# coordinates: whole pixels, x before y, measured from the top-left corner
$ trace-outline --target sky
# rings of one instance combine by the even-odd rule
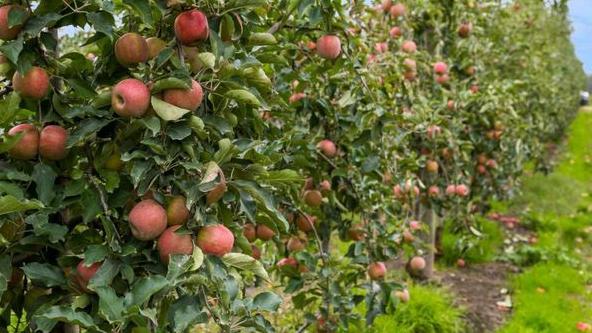
[[[573,27],[572,40],[575,46],[578,57],[583,62],[586,73],[592,74],[592,0],[569,0],[570,16]]]

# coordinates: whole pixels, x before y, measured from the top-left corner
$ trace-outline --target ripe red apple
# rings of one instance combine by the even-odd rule
[[[0,39],[5,40],[11,40],[15,39],[22,29],[23,25],[20,24],[9,28],[9,15],[10,11],[15,10],[25,11],[25,9],[18,5],[5,5],[0,8]]]
[[[486,174],[487,172],[487,171],[485,166],[480,164],[480,165],[477,166],[477,172],[482,175]]]
[[[480,89],[478,85],[471,85],[470,88],[471,93],[475,94],[479,92]]]
[[[289,103],[293,104],[296,103],[307,96],[305,95],[307,94],[300,92],[292,94],[289,98]]]
[[[410,81],[414,81],[416,79],[417,73],[415,71],[407,70],[406,72],[405,70],[403,77],[404,75],[405,80]]]
[[[434,185],[428,188],[428,195],[431,197],[438,197],[440,193],[440,188]]]
[[[403,65],[407,70],[412,71],[416,71],[417,65],[416,66],[416,61],[412,59],[408,58],[407,58],[403,61]]]
[[[312,207],[319,207],[322,203],[322,195],[320,191],[316,190],[307,190],[306,192],[305,190],[303,197],[306,204]]]
[[[300,215],[296,221],[296,226],[297,224],[298,229],[304,232],[309,232],[313,230],[313,228],[316,224],[317,220],[316,216],[306,215]]]
[[[469,36],[472,31],[472,24],[470,23],[465,22],[460,25],[458,29],[458,33],[461,38],[465,38],[469,37]]]
[[[150,37],[146,39],[146,43],[148,47],[148,60],[150,60],[156,58],[160,53],[167,45],[165,41],[157,37]]]
[[[495,160],[491,159],[489,159],[488,161],[487,159],[486,165],[488,168],[495,169],[497,166],[497,162]]]
[[[416,220],[413,220],[409,222],[409,226],[412,231],[416,231],[421,229],[421,222]]]
[[[163,263],[168,264],[170,259],[170,255],[181,254],[185,254],[190,255],[193,253],[193,249],[192,236],[189,234],[180,234],[175,232],[182,226],[180,225],[175,225],[166,229],[160,236],[157,243],[157,247],[159,252],[160,258]]]
[[[400,27],[396,26],[390,29],[389,34],[391,38],[396,39],[400,38],[402,35],[402,31]]]
[[[316,43],[312,41],[308,41],[306,45],[306,47],[310,50],[315,50],[316,48]]]
[[[435,74],[440,75],[446,74],[448,70],[448,67],[446,63],[442,62],[436,62],[433,66],[433,67]]]
[[[398,184],[393,187],[393,191],[395,198],[399,198],[403,197],[403,192],[400,185]]]
[[[257,260],[259,260],[261,257],[261,251],[257,246],[253,245],[251,245],[252,255],[253,258]]]
[[[410,298],[410,295],[408,290],[406,289],[404,289],[399,291],[399,290],[395,292],[395,296],[403,303],[405,303],[409,302]]]
[[[392,0],[383,0],[381,4],[381,8],[384,12],[388,12],[390,9],[392,5]]]
[[[204,227],[199,231],[196,242],[198,247],[206,254],[210,254],[219,257],[231,252],[234,245],[234,236],[230,230],[223,225],[219,224],[209,225]]]
[[[50,160],[60,160],[64,158],[67,153],[66,146],[66,142],[68,138],[68,133],[63,127],[55,125],[50,125],[43,128],[40,134],[39,139],[39,154],[44,158]]]
[[[298,262],[295,258],[289,257],[287,258],[282,258],[282,259],[278,261],[276,265],[280,268],[288,266],[289,267],[297,268],[298,264]]]
[[[466,263],[464,259],[460,258],[459,258],[456,263],[457,267],[462,268],[466,266]]]
[[[348,235],[351,240],[354,241],[360,241],[364,239],[365,239],[366,235],[363,225],[359,224],[355,224],[357,225],[352,225],[348,231]]]
[[[452,185],[448,185],[446,189],[446,194],[450,196],[452,196],[456,194],[456,186],[451,184]]]
[[[129,219],[131,231],[134,237],[140,240],[152,240],[160,236],[167,226],[167,215],[165,209],[157,202],[151,199],[146,199],[136,204],[129,213]]]
[[[443,74],[445,75],[438,76],[436,77],[436,81],[438,84],[443,85],[449,82],[450,78],[448,74]]]
[[[397,3],[390,8],[390,13],[391,17],[397,19],[395,18],[403,17],[406,13],[406,8],[404,4],[398,3]]]
[[[382,262],[375,262],[368,265],[367,272],[371,280],[383,280],[386,275],[387,270],[385,264]]]
[[[269,227],[265,225],[261,224],[258,224],[256,228],[256,234],[258,238],[264,241],[268,241],[272,239],[275,235],[275,232]]]
[[[176,17],[174,24],[174,29],[176,37],[183,45],[190,45],[208,38],[209,32],[208,20],[205,14],[198,10],[194,9],[183,12]]]
[[[337,148],[333,141],[326,139],[320,141],[317,145],[317,149],[318,149],[326,156],[330,158],[336,157],[337,153]]]
[[[436,125],[429,125],[427,129],[427,134],[428,138],[432,139],[436,137],[441,134],[441,130],[442,131],[440,127]]]
[[[388,44],[385,42],[379,42],[381,43],[376,43],[374,48],[377,53],[384,53],[388,51]]]
[[[415,236],[408,230],[404,230],[402,233],[402,237],[404,242],[409,243],[411,243],[415,241]]]
[[[488,160],[487,155],[482,153],[477,156],[477,160],[479,164],[486,164],[487,160]]]
[[[80,261],[76,269],[76,280],[82,289],[88,291],[86,288],[89,282],[95,275],[102,265],[102,262],[98,262],[94,263],[89,266],[85,265],[84,261]]]
[[[227,187],[225,178],[221,170],[220,171],[220,182],[211,190],[207,193],[206,197],[206,201],[207,205],[210,205],[220,200],[224,195],[227,190]]]
[[[430,173],[437,173],[439,169],[439,166],[437,161],[432,160],[428,160],[426,163],[426,171]]]
[[[36,127],[30,124],[21,124],[12,128],[8,131],[8,135],[13,136],[17,135],[19,133],[23,132],[23,134],[19,141],[9,150],[9,153],[13,158],[21,160],[27,160],[35,158],[37,156],[39,144],[39,133]]]
[[[457,185],[455,191],[458,196],[464,197],[468,195],[469,194],[469,190],[467,186],[463,184],[459,184],[461,185]]]
[[[201,85],[196,81],[192,79],[191,88],[189,89],[169,89],[164,91],[163,96],[163,100],[178,107],[186,109],[193,111],[197,110],[202,102],[203,98],[203,91]]]
[[[328,194],[331,190],[332,186],[331,187],[331,182],[328,180],[323,180],[319,185],[320,190],[323,195],[324,195]]]
[[[249,242],[253,242],[255,241],[257,237],[256,233],[256,229],[254,225],[252,223],[248,223],[244,225],[243,230],[243,234],[245,237]]]
[[[448,110],[452,111],[455,110],[455,104],[453,100],[449,100],[447,103],[447,106]]]
[[[49,77],[44,68],[33,66],[26,72],[24,76],[17,72],[15,72],[12,79],[13,89],[23,97],[32,99],[39,100],[45,97],[49,91],[50,87]]]
[[[300,251],[304,249],[305,245],[300,238],[296,237],[297,236],[292,236],[287,242],[286,246],[289,252],[295,252]]]
[[[401,47],[403,52],[408,53],[415,53],[417,49],[417,46],[415,42],[410,40],[407,40],[403,42],[402,47]]]
[[[115,57],[122,66],[129,67],[146,62],[149,58],[149,47],[144,37],[136,33],[128,32],[121,36],[116,42],[114,48]]]
[[[419,256],[416,256],[411,259],[409,264],[412,271],[416,271],[414,272],[420,271],[424,269],[426,265],[425,259],[424,258]]]
[[[188,221],[190,212],[186,205],[186,201],[185,197],[179,195],[171,198],[168,203],[167,208],[167,221],[169,226],[185,224]]]
[[[315,189],[314,188],[314,179],[311,177],[307,177],[304,184],[303,189],[304,191],[309,190]]]
[[[116,84],[112,92],[112,107],[117,114],[122,117],[140,117],[144,115],[150,105],[150,92],[147,86],[140,80],[129,78],[130,79],[125,79]]]
[[[324,35],[319,38],[316,43],[316,47],[317,53],[320,57],[331,60],[336,59],[340,55],[341,51],[341,44],[340,40],[337,36],[333,35]]]

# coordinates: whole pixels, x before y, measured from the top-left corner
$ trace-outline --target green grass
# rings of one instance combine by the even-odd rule
[[[476,227],[483,235],[479,238],[470,235],[466,238],[459,238],[458,234],[452,230],[452,223],[445,223],[445,227],[442,236],[442,242],[443,256],[440,261],[448,265],[454,265],[458,258],[462,258],[468,263],[480,263],[494,260],[503,245],[504,237],[503,231],[499,223],[483,218],[478,218]]]
[[[411,298],[408,303],[399,303],[396,310],[392,313],[381,315],[376,318],[372,327],[366,328],[364,324],[360,322],[350,328],[349,332],[382,333],[456,333],[465,332],[465,328],[463,320],[463,311],[453,305],[452,296],[446,291],[440,288],[429,286],[416,285],[409,288]]]
[[[575,331],[576,323],[590,318],[592,311],[586,304],[592,300],[585,290],[586,280],[585,276],[572,267],[554,263],[544,263],[531,268],[525,273],[517,277],[513,283],[514,291],[513,299],[516,310],[508,324],[498,332],[503,333],[520,333],[525,332],[541,333],[570,332]]]
[[[510,320],[499,332],[504,333],[516,333],[573,332],[578,321],[589,321],[592,317],[592,294],[587,286],[592,280],[590,259],[592,254],[592,235],[584,229],[592,225],[592,201],[589,194],[592,189],[592,138],[590,134],[592,127],[592,112],[579,114],[570,130],[569,141],[564,148],[561,162],[553,173],[547,176],[533,175],[523,183],[523,195],[508,206],[511,211],[527,210],[525,224],[537,231],[539,242],[534,246],[523,247],[523,255],[539,255],[539,262],[514,279],[512,285],[515,310]]]

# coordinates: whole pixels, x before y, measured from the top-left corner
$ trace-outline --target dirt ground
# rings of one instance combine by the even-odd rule
[[[467,320],[470,326],[471,332],[479,333],[484,332],[492,332],[499,327],[510,314],[511,308],[507,306],[508,286],[508,279],[510,274],[518,272],[518,268],[507,263],[491,262],[448,271],[436,272],[436,279],[444,286],[448,287],[454,294],[458,295],[457,301],[458,305],[466,310],[467,316]]]

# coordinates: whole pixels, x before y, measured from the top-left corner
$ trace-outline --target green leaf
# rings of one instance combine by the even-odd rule
[[[265,191],[255,182],[244,180],[234,180],[228,183],[238,189],[249,193],[254,198],[257,203],[257,207],[266,213],[274,222],[278,229],[287,232],[289,228],[289,224],[283,215],[277,209],[271,195]]]
[[[114,289],[110,287],[100,287],[95,290],[99,298],[99,311],[108,322],[112,323],[121,320],[124,312],[124,299],[117,296]]]
[[[16,6],[12,6],[14,7],[11,7],[8,13],[8,27],[11,28],[16,26],[21,25],[26,21],[28,17],[28,13],[27,12],[24,8]]]
[[[190,127],[185,123],[177,123],[169,128],[167,132],[167,134],[171,139],[179,141],[184,139],[190,136],[192,132]]]
[[[208,314],[203,311],[199,311],[203,306],[198,302],[198,298],[189,295],[185,295],[176,300],[171,306],[168,312],[168,321],[172,323],[173,332],[184,332],[193,325],[207,322],[208,318]]]
[[[100,119],[92,118],[82,120],[77,129],[70,134],[67,141],[67,148],[70,148],[81,143],[91,136],[96,134],[97,131],[104,127],[108,125],[112,120],[106,119]]]
[[[131,292],[126,295],[125,304],[126,307],[139,306],[149,300],[151,296],[160,291],[168,285],[169,285],[169,281],[163,276],[159,275],[151,275],[153,276],[144,277],[139,279],[134,283],[132,287]]]
[[[201,65],[202,67],[206,68],[211,69],[215,67],[216,60],[216,56],[213,53],[209,52],[203,52],[197,54],[197,59]]]
[[[242,89],[237,89],[233,90],[225,92],[225,97],[235,100],[239,103],[252,106],[257,108],[261,106],[261,103],[257,97],[252,93],[246,90]]]
[[[199,247],[195,246],[194,245],[192,256],[192,265],[190,269],[191,271],[195,271],[199,269],[203,264],[204,260],[204,255],[202,251]]]
[[[79,325],[85,328],[90,328],[104,332],[96,327],[93,319],[90,315],[84,312],[78,312],[67,306],[52,306],[46,310],[36,314],[35,316],[51,320],[69,323]]]
[[[226,265],[234,267],[240,270],[245,270],[253,272],[256,275],[268,282],[270,282],[269,276],[267,272],[261,263],[257,260],[245,254],[241,253],[228,253],[222,257],[222,260]]]
[[[68,232],[68,228],[63,225],[55,223],[49,223],[49,218],[48,214],[44,213],[38,213],[29,215],[25,219],[26,223],[33,226],[34,234],[39,237],[46,237],[52,243],[56,243],[64,240],[65,236]]]
[[[159,80],[154,83],[151,89],[151,93],[153,94],[169,89],[188,89],[191,87],[189,81],[174,77],[169,77],[164,79]]]
[[[29,19],[24,29],[24,32],[31,36],[36,36],[45,28],[50,28],[56,24],[63,16],[57,13],[53,12],[42,15],[36,15]]]
[[[161,100],[156,97],[152,96],[151,101],[153,107],[155,111],[159,117],[166,121],[173,121],[178,120],[191,111],[187,109],[180,108],[168,103]]]
[[[94,290],[100,287],[110,286],[113,280],[120,270],[121,265],[119,262],[109,259],[107,259],[102,263],[100,268],[90,281],[88,285],[89,289]]]
[[[268,33],[252,33],[249,37],[249,44],[252,45],[273,45],[277,44],[277,40],[276,39],[272,34]]]
[[[0,194],[5,194],[13,196],[16,198],[20,199],[24,198],[24,193],[22,189],[18,186],[12,183],[7,182],[3,181],[0,181]]]
[[[33,281],[33,282],[38,283],[47,287],[63,286],[66,282],[63,272],[59,267],[50,264],[33,262],[26,264],[22,268],[27,277]]]
[[[146,0],[123,0],[123,4],[127,5],[134,9],[138,15],[140,15],[142,19],[142,22],[150,27],[153,25],[153,21],[152,12],[150,5],[150,1]]]
[[[32,177],[33,180],[36,184],[36,190],[39,200],[46,204],[49,204],[56,194],[55,189],[55,180],[57,177],[57,173],[48,165],[44,163],[39,163],[34,166]]]
[[[39,209],[44,208],[44,205],[40,202],[36,200],[19,199],[15,197],[10,195],[0,196],[0,215],[19,212],[23,212],[28,210]]]
[[[297,171],[289,169],[282,170],[269,171],[262,175],[257,178],[265,181],[264,182],[274,186],[282,184],[284,185],[290,183],[296,183],[303,182],[304,179]]]
[[[8,254],[4,254],[0,256],[0,298],[1,298],[3,294],[7,289],[8,285],[8,281],[12,280],[11,279],[12,273],[12,265],[11,258]]]
[[[150,117],[145,117],[139,120],[137,120],[141,123],[148,129],[152,132],[153,137],[160,133],[161,127],[160,120],[155,116],[148,116]]]
[[[84,263],[87,265],[91,265],[94,263],[103,261],[107,256],[109,253],[108,247],[102,244],[94,244],[88,246],[84,254]]]
[[[94,12],[90,12],[86,14],[88,22],[92,25],[97,32],[100,32],[106,35],[112,39],[113,35],[113,27],[115,26],[115,22],[113,16],[109,13],[105,11],[98,11]]]
[[[257,309],[265,311],[273,312],[277,310],[279,306],[282,302],[282,300],[279,296],[274,293],[270,292],[262,292],[255,296],[253,302],[253,306]]]
[[[225,138],[218,142],[219,149],[214,155],[214,161],[219,165],[221,165],[231,160],[231,159],[238,151],[237,147],[233,145],[229,139]]]
[[[14,64],[18,64],[18,59],[23,49],[24,44],[22,34],[17,39],[10,41],[0,46],[0,52],[4,55]]]

